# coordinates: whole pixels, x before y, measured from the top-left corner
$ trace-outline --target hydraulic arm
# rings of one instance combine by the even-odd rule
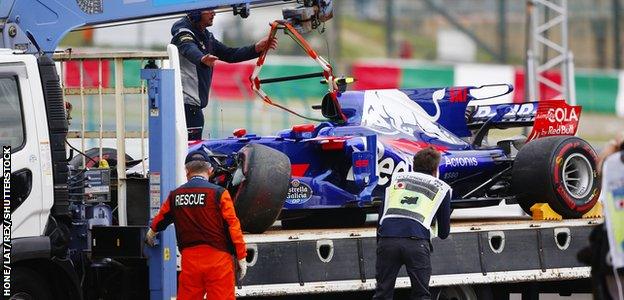
[[[231,9],[234,13],[245,17],[249,15],[249,10],[255,6],[277,5],[296,1],[290,0],[105,0],[3,0],[0,4],[0,28],[2,32],[2,38],[0,42],[0,48],[10,48],[24,51],[28,53],[48,55],[54,51],[63,37],[70,31],[81,27],[144,19],[179,14],[194,10],[207,8],[222,9]],[[331,0],[300,0],[302,7],[288,11],[295,14],[287,16],[294,21],[310,21],[302,17],[312,15],[313,21],[318,19],[322,21],[331,16]]]

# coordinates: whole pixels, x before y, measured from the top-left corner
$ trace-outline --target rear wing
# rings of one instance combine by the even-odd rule
[[[504,129],[516,127],[526,127],[533,126],[537,112],[539,102],[525,102],[527,103],[511,104],[501,104],[483,105],[468,107],[470,114],[467,121],[467,125],[470,130],[474,130],[478,129],[486,123],[491,118],[495,116],[498,110],[505,109],[509,109],[509,111],[493,124],[495,128]]]
[[[575,135],[578,127],[581,111],[581,106],[570,106],[563,100],[544,100],[544,101],[513,104],[499,104],[475,106],[471,111],[467,121],[467,125],[470,130],[477,130],[486,125],[493,128],[503,129],[517,127],[528,127],[533,126],[532,131],[528,137],[527,141],[546,136],[559,135]]]

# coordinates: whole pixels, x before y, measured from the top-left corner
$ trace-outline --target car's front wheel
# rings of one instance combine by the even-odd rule
[[[243,230],[252,233],[261,233],[267,230],[276,220],[280,213],[286,198],[290,181],[291,167],[289,158],[283,153],[264,145],[256,144],[248,144],[239,151],[239,163],[244,179],[238,187],[235,197],[235,208]]]

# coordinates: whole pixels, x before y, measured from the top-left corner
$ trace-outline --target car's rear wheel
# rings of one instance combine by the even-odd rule
[[[518,198],[518,202],[525,212],[531,214],[530,207],[536,203],[548,203],[554,211],[566,218],[576,218],[580,217],[591,209],[599,198],[600,184],[596,171],[596,154],[592,147],[582,139],[571,136],[556,136],[542,138],[531,142],[522,147],[515,160],[512,173],[512,183],[513,189]]]
[[[252,233],[261,233],[267,230],[276,220],[280,213],[286,198],[290,180],[291,168],[289,158],[283,153],[269,147],[258,144],[248,144],[239,151],[239,165],[242,171],[244,178],[237,190],[235,198],[235,208],[243,230]]]

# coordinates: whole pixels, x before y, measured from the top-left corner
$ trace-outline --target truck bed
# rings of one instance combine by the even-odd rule
[[[588,245],[588,237],[593,227],[601,223],[603,219],[583,219],[556,221],[534,221],[526,217],[495,217],[491,218],[453,218],[450,235],[446,240],[433,239],[431,286],[571,280],[589,278],[591,269],[577,261],[576,256],[579,250]],[[278,223],[265,233],[244,235],[248,247],[249,263],[248,273],[236,290],[237,296],[269,296],[365,290],[375,289],[376,236],[375,219],[360,228],[346,228],[282,230]],[[409,279],[403,268],[396,283],[397,287],[409,287]]]

